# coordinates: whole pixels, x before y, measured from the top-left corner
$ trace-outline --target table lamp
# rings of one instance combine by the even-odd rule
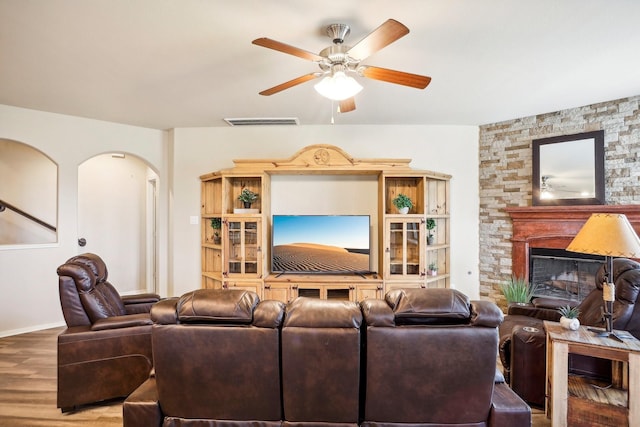
[[[605,279],[603,286],[604,314],[606,335],[611,335],[613,328],[613,306],[615,299],[615,291],[613,267],[613,257],[640,258],[640,240],[627,218],[624,214],[606,213],[593,213],[567,247],[567,251],[605,256],[607,267]]]

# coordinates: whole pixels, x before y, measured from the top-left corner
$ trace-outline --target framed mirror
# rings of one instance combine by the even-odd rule
[[[591,132],[533,140],[533,205],[576,205],[605,204],[604,167],[604,130]]]

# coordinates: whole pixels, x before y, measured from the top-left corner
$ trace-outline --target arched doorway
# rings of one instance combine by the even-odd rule
[[[158,176],[146,162],[130,154],[114,153],[95,156],[82,163],[78,169],[78,252],[94,252],[103,258],[109,270],[109,280],[123,294],[149,291],[158,293],[157,274],[156,226],[157,188]]]
[[[0,182],[5,185],[0,185],[0,246],[51,244],[57,242],[58,165],[42,152],[24,143],[0,138]]]

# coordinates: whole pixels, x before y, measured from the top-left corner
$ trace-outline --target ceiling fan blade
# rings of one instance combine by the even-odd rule
[[[358,73],[363,76],[368,78],[412,87],[420,89],[424,89],[431,82],[431,77],[414,74],[372,66],[362,66],[358,68]]]
[[[254,40],[251,42],[256,45],[272,49],[308,60],[313,61],[322,61],[324,58],[314,53],[280,42],[267,38],[262,37]]]
[[[391,19],[389,19],[362,39],[346,53],[350,56],[360,61],[371,55],[409,33],[409,29],[398,21]]]
[[[342,113],[346,113],[352,111],[354,111],[356,107],[355,104],[355,97],[351,97],[340,101],[339,106],[339,112]]]
[[[265,90],[259,93],[260,95],[267,96],[271,95],[292,87],[303,83],[316,78],[323,74],[315,71],[314,73],[310,73],[296,78],[281,84]]]

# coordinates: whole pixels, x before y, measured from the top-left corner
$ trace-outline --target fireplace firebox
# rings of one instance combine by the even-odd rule
[[[568,299],[580,303],[595,287],[595,276],[604,261],[604,257],[600,256],[569,252],[562,249],[540,248],[532,248],[529,257],[529,283],[538,285],[534,296],[539,297],[548,297]]]

